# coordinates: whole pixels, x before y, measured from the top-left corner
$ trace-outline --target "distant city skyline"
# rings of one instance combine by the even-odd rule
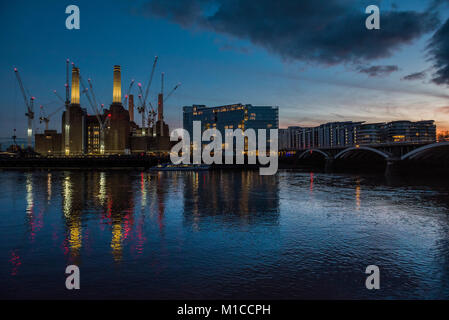
[[[205,1],[110,1],[106,4],[82,0],[71,3],[79,6],[81,14],[81,30],[65,29],[65,8],[69,3],[46,1],[21,1],[0,3],[2,51],[0,55],[0,83],[4,90],[0,99],[1,137],[10,137],[16,127],[18,137],[24,138],[26,129],[25,107],[13,71],[14,66],[19,68],[25,85],[35,99],[35,128],[39,127],[39,105],[45,105],[49,114],[61,105],[52,90],[64,97],[65,61],[68,57],[75,62],[84,78],[92,78],[98,100],[108,106],[112,101],[112,66],[122,66],[122,95],[132,79],[147,84],[154,56],[159,56],[159,63],[150,94],[154,103],[160,87],[160,72],[166,72],[165,92],[181,81],[182,86],[165,105],[165,118],[172,129],[182,126],[182,107],[195,104],[216,106],[236,103],[279,106],[279,124],[281,128],[293,125],[314,126],[332,121],[348,121],[385,122],[397,120],[435,120],[438,130],[449,130],[449,59],[444,50],[449,38],[449,7],[442,1],[345,1],[335,0],[306,2],[272,1],[223,0]],[[378,4],[381,10],[381,31],[364,30],[364,10],[368,4]],[[50,121],[50,129],[61,130],[60,113]],[[265,30],[263,21],[279,26]],[[93,113],[83,96],[80,104]]]

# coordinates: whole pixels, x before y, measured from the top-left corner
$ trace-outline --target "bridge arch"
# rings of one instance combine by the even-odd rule
[[[353,147],[350,147],[343,150],[336,154],[335,159],[339,159],[348,152],[361,150],[374,152],[375,153],[381,156],[385,159],[387,159],[391,157],[391,154],[379,150],[374,148],[363,146],[357,146]]]
[[[449,146],[449,142],[436,142],[438,143],[429,144],[418,148],[409,152],[401,157],[401,160],[410,160],[419,155],[423,153],[428,153],[426,152],[431,151],[441,147],[447,147]]]
[[[329,159],[331,158],[330,155],[323,151],[319,149],[310,149],[301,153],[298,158],[301,159],[306,155],[309,154],[313,154],[313,152],[319,153],[325,157],[325,159]]]

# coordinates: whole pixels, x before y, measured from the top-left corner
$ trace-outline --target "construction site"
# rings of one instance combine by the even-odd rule
[[[45,125],[45,131],[41,133],[34,133],[33,123],[35,118],[34,106],[35,102],[34,96],[30,95],[21,78],[18,69],[13,68],[26,106],[27,130],[27,146],[26,151],[43,158],[101,158],[113,156],[167,156],[171,146],[168,126],[164,121],[164,102],[179,88],[180,84],[176,85],[168,94],[164,95],[164,73],[161,73],[161,87],[157,97],[157,108],[153,107],[149,94],[157,66],[158,57],[155,57],[148,82],[144,85],[139,83],[134,87],[136,81],[132,80],[127,88],[126,94],[122,95],[121,67],[117,64],[113,68],[113,79],[112,102],[108,108],[103,104],[98,103],[94,89],[93,82],[90,78],[85,81],[78,66],[73,62],[66,60],[65,100],[54,89],[54,93],[60,102],[60,107],[47,115],[45,106],[40,106],[39,122]],[[47,129],[52,117],[61,115],[61,131]],[[81,105],[81,95],[85,95],[86,105]],[[16,152],[19,148],[15,143],[10,149]],[[138,92],[132,95],[133,89]],[[13,137],[15,142],[16,132]]]

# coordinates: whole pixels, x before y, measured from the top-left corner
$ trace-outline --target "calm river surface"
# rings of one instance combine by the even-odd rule
[[[449,298],[449,189],[446,185],[412,179],[407,181],[352,174],[329,174],[294,171],[281,171],[275,176],[260,176],[258,172],[226,171],[153,173],[133,171],[0,171],[0,297],[15,299],[78,298],[175,299],[264,298],[287,299],[312,298]],[[68,291],[65,287],[65,267],[71,264],[79,265],[81,275],[81,289]],[[365,285],[365,268],[372,263],[380,268],[380,290],[366,290]]]

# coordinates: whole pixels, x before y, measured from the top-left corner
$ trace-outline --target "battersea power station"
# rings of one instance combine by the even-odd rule
[[[109,109],[91,102],[92,98],[87,97],[94,111],[94,115],[88,114],[87,109],[80,104],[80,80],[83,87],[83,92],[87,91],[82,82],[79,68],[72,66],[71,92],[67,91],[67,97],[65,105],[65,110],[62,115],[62,129],[60,134],[55,130],[45,130],[43,134],[35,134],[35,151],[41,155],[52,156],[113,155],[144,154],[169,152],[170,146],[169,129],[163,118],[163,109],[164,97],[162,91],[158,96],[157,113],[150,109],[147,121],[142,120],[142,126],[137,125],[134,118],[134,95],[128,95],[122,104],[121,79],[121,71],[120,66],[116,65],[113,71],[113,99]],[[145,114],[145,109],[140,106],[138,111]]]

